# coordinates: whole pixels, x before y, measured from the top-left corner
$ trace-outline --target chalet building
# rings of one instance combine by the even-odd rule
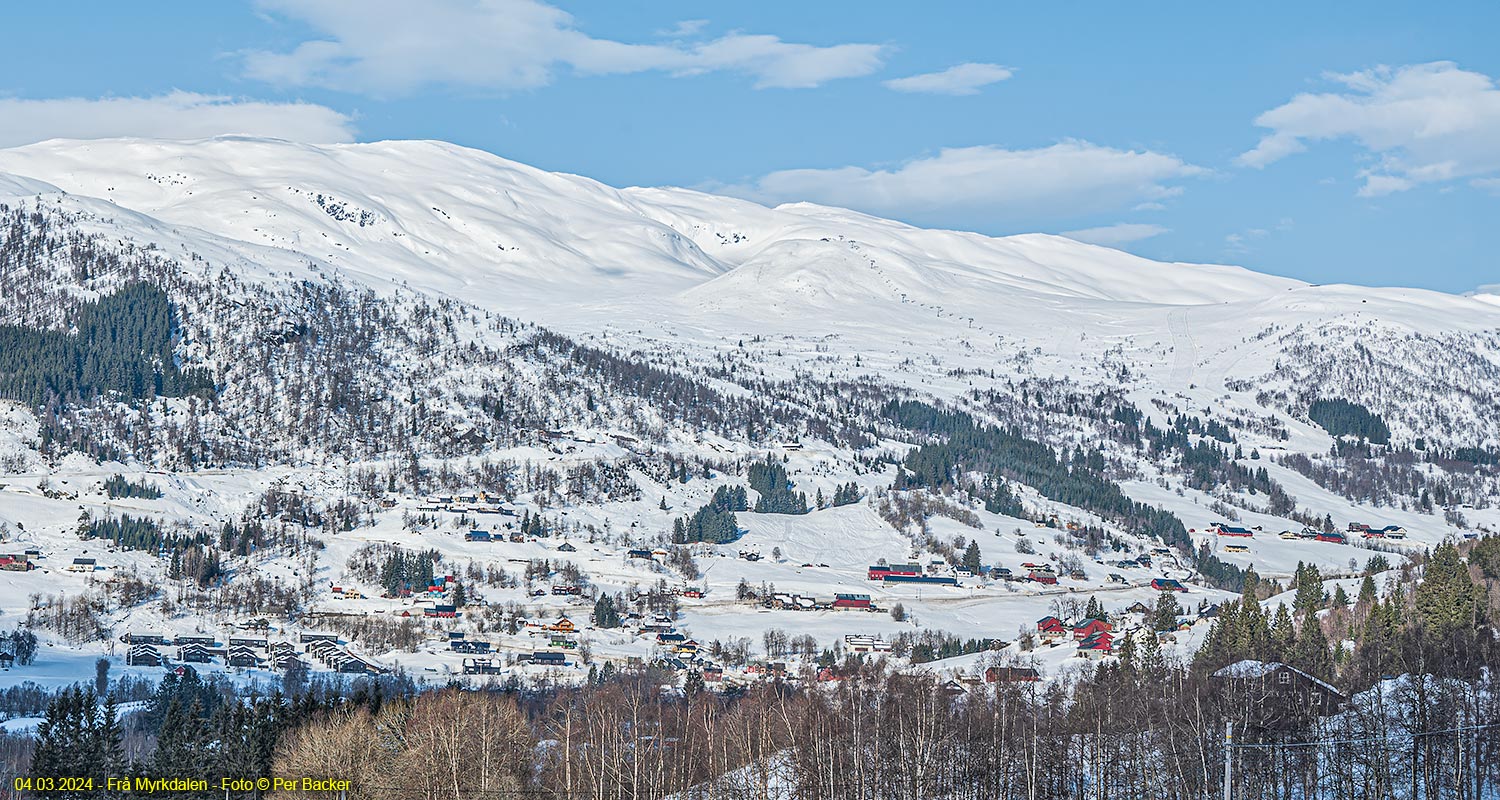
[[[142,644],[151,645],[166,645],[166,639],[164,635],[147,633],[133,632],[128,632],[121,637],[121,641],[130,645]]]
[[[651,551],[642,549],[631,549],[626,551],[626,559],[632,559],[651,560],[652,556]]]
[[[158,667],[163,665],[163,659],[156,647],[148,644],[133,644],[128,651],[125,660],[128,666],[141,666]]]
[[[274,658],[279,658],[283,656],[296,654],[296,649],[294,645],[289,642],[283,641],[279,641],[270,645],[267,649],[268,653]]]
[[[490,642],[478,640],[468,640],[460,639],[450,641],[450,650],[459,653],[481,654],[490,652],[492,646]]]
[[[0,556],[0,570],[15,571],[28,571],[34,568],[29,558],[23,554],[6,554]]]
[[[561,652],[537,651],[527,655],[523,655],[521,658],[534,665],[555,666],[566,666],[566,654]]]
[[[336,672],[347,674],[369,674],[376,673],[380,671],[377,667],[361,659],[352,656],[348,656],[337,661],[334,666]]]
[[[1078,656],[1096,660],[1113,654],[1113,636],[1106,632],[1099,632],[1084,639],[1078,643],[1077,654]]]
[[[203,635],[182,635],[173,637],[173,644],[180,647],[188,645],[200,645],[206,647],[212,647],[215,643],[215,637]]]
[[[96,558],[79,557],[73,559],[71,564],[66,567],[66,571],[84,573],[94,572],[97,568]]]
[[[1037,621],[1037,629],[1039,637],[1045,641],[1059,639],[1063,638],[1067,633],[1066,627],[1060,619],[1054,616],[1048,616]]]
[[[505,671],[503,667],[490,658],[467,658],[463,660],[462,669],[463,674],[469,675],[492,674],[500,674]]]
[[[431,618],[455,618],[460,615],[455,606],[451,604],[436,604],[423,610],[423,616]]]
[[[264,638],[246,637],[230,637],[228,643],[231,648],[237,647],[263,649],[267,648],[268,644],[268,640]]]
[[[1151,581],[1150,587],[1154,590],[1159,591],[1166,591],[1185,592],[1188,590],[1178,580],[1165,578],[1156,578]]]
[[[860,635],[846,635],[844,639],[846,649],[853,653],[891,652],[892,643],[874,636]]]
[[[1039,682],[1041,678],[1039,671],[1033,668],[1021,667],[1005,667],[993,666],[986,669],[984,676],[985,681],[991,683],[1028,683]]]
[[[1236,537],[1251,538],[1255,535],[1251,529],[1243,527],[1224,524],[1218,524],[1215,529],[1218,535],[1222,537]]]
[[[208,663],[212,661],[213,657],[208,647],[198,643],[190,643],[177,649],[177,660],[184,663]]]
[[[248,647],[231,645],[225,660],[226,664],[231,667],[248,668],[255,668],[260,666],[261,660],[256,654],[254,650]]]
[[[1233,706],[1259,710],[1262,723],[1271,723],[1309,713],[1316,716],[1329,716],[1337,713],[1348,702],[1348,697],[1333,686],[1304,671],[1280,662],[1265,662],[1247,659],[1227,666],[1212,674],[1211,683]]]
[[[570,553],[577,552],[577,548],[566,541],[557,547],[558,552],[565,552]]]
[[[336,634],[326,633],[304,633],[300,634],[299,640],[301,644],[307,644],[322,641],[337,643],[338,638]]]
[[[492,535],[490,531],[476,530],[471,530],[465,534],[465,541],[472,542],[488,542],[492,541]]]
[[[1138,601],[1124,609],[1128,613],[1146,615],[1153,613],[1153,609],[1149,606],[1142,602]]]
[[[273,664],[276,670],[284,672],[291,670],[300,670],[306,668],[306,664],[294,654],[289,653],[285,653],[274,657]]]

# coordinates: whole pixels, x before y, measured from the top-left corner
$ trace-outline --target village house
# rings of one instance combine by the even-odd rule
[[[1047,616],[1037,621],[1037,631],[1040,638],[1044,641],[1050,641],[1060,639],[1067,635],[1067,628],[1060,619],[1054,616]]]
[[[256,654],[254,650],[248,647],[231,645],[226,658],[226,664],[231,667],[248,668],[260,667],[261,660]]]
[[[1268,723],[1308,713],[1318,716],[1329,716],[1338,712],[1348,701],[1348,697],[1330,684],[1304,671],[1280,662],[1266,662],[1246,659],[1222,668],[1211,675],[1211,683],[1233,703],[1240,707],[1259,710],[1262,723]]]
[[[1074,627],[1072,631],[1074,640],[1083,640],[1100,633],[1111,633],[1114,625],[1104,620],[1095,618],[1084,620]]]
[[[185,663],[208,663],[212,661],[212,655],[207,647],[201,644],[195,643],[192,643],[178,648],[177,657],[178,661]]]
[[[1100,659],[1113,653],[1113,635],[1107,632],[1098,632],[1078,642],[1077,655],[1094,660]]]
[[[1022,683],[1039,682],[1041,678],[1039,671],[1034,668],[1025,667],[997,666],[991,666],[985,670],[984,680],[989,683]]]
[[[72,572],[86,573],[95,571],[97,567],[96,559],[87,557],[76,557],[64,570]]]
[[[504,672],[504,668],[489,658],[464,658],[462,665],[462,672],[467,675],[486,674],[499,674]]]
[[[892,643],[875,636],[861,635],[845,635],[844,639],[846,649],[853,653],[891,652]]]
[[[155,646],[146,644],[133,644],[128,651],[125,660],[128,666],[141,666],[158,667],[163,665],[163,659]]]

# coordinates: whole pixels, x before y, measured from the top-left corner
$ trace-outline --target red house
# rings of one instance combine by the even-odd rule
[[[1037,571],[1033,571],[1027,576],[1031,581],[1048,585],[1054,585],[1058,583],[1057,576],[1049,572]]]
[[[1077,652],[1079,656],[1091,658],[1102,658],[1113,653],[1112,636],[1106,633],[1101,633],[1085,639],[1079,643]]]
[[[1166,591],[1187,592],[1187,589],[1178,581],[1174,579],[1160,578],[1152,579],[1150,586],[1153,590],[1162,591]]]
[[[1109,622],[1099,619],[1088,619],[1081,624],[1073,628],[1073,637],[1077,640],[1084,640],[1091,636],[1098,634],[1111,635],[1112,626]]]
[[[1061,620],[1054,616],[1049,616],[1043,618],[1037,622],[1037,627],[1039,635],[1044,639],[1055,639],[1063,637],[1066,633],[1067,629]]]

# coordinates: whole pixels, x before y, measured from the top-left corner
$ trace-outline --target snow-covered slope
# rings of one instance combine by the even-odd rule
[[[0,152],[0,174],[0,195],[45,195],[50,187],[110,203],[131,218],[121,228],[155,227],[147,239],[173,238],[253,272],[312,263],[386,293],[400,285],[585,335],[607,330],[704,347],[749,333],[843,338],[837,350],[910,356],[942,355],[950,368],[998,370],[1009,375],[1107,376],[1110,369],[1100,364],[1112,351],[1159,391],[1182,392],[1196,385],[1218,393],[1226,382],[1261,382],[1291,344],[1264,334],[1296,330],[1296,342],[1341,351],[1348,342],[1324,329],[1366,330],[1371,338],[1436,337],[1443,348],[1473,347],[1448,340],[1496,330],[1500,315],[1483,297],[1461,297],[1420,290],[1311,285],[1233,267],[1161,263],[1059,237],[1034,234],[1001,238],[918,228],[839,209],[797,203],[772,208],[683,189],[612,188],[582,177],[551,173],[439,141],[313,146],[275,140],[223,137],[200,141],[52,141]]]
[[[1216,550],[1222,543],[1200,531],[1227,516],[1265,529],[1247,550],[1222,550],[1223,561],[1283,577],[1304,559],[1343,572],[1362,548],[1275,536],[1310,517],[1400,523],[1412,532],[1401,548],[1430,545],[1465,525],[1417,499],[1428,486],[1483,503],[1465,512],[1473,525],[1499,526],[1497,477],[1455,476],[1433,462],[1410,466],[1377,503],[1311,480],[1289,457],[1323,458],[1335,441],[1305,413],[1314,398],[1354,399],[1386,417],[1395,442],[1478,448],[1500,446],[1500,310],[1487,293],[1466,298],[1421,290],[1312,285],[1229,266],[1161,263],[1052,235],[993,237],[910,226],[839,209],[797,203],[774,208],[678,188],[614,188],[436,141],[317,146],[226,136],[197,142],[53,141],[0,152],[0,204],[41,206],[52,225],[32,241],[83,242],[107,257],[152,258],[184,317],[178,355],[215,375],[219,394],[207,407],[175,397],[147,415],[122,407],[93,422],[119,453],[157,455],[110,467],[41,455],[38,419],[17,405],[0,407],[0,471],[12,473],[0,522],[32,533],[58,566],[88,546],[74,535],[79,513],[120,507],[86,493],[115,471],[160,468],[206,477],[202,463],[233,468],[219,483],[146,508],[175,524],[220,525],[279,479],[302,481],[321,504],[347,498],[350,467],[370,469],[370,504],[405,471],[446,470],[472,457],[513,459],[506,469],[548,476],[552,489],[521,490],[514,503],[526,513],[572,515],[578,566],[610,592],[678,573],[629,563],[627,547],[659,544],[671,526],[767,452],[785,460],[799,489],[827,494],[857,478],[868,501],[894,480],[889,457],[911,443],[882,438],[877,419],[843,420],[906,394],[952,402],[1057,448],[1100,447],[1130,498],[1169,510]],[[732,599],[740,578],[797,591],[870,590],[861,568],[876,559],[901,560],[960,536],[982,540],[986,562],[1021,571],[1031,552],[1059,561],[1090,549],[1037,524],[1075,522],[1117,534],[1112,522],[1023,486],[1029,520],[981,513],[982,529],[937,516],[899,533],[870,503],[798,516],[745,513],[740,547],[785,555],[751,563],[726,546],[698,554],[709,599],[685,606],[697,637],[748,636],[782,621]],[[1153,570],[1119,567],[1110,553],[1093,547],[1088,577],[1056,588],[875,589],[879,603],[905,602],[927,625],[954,633],[1010,637],[1069,593],[1148,601]],[[364,522],[336,536],[316,567],[329,582],[347,582],[346,561],[366,543],[438,548],[454,569],[466,562],[562,558],[539,542],[483,544],[461,541],[462,517],[419,523],[416,488],[395,506],[370,507]],[[1276,513],[1242,485],[1190,486],[1178,451],[1111,437],[1108,420],[1128,403],[1161,431],[1190,414],[1223,426],[1224,460],[1269,474],[1296,502]],[[27,293],[47,300],[104,291],[55,250],[25,267]],[[881,617],[826,615],[817,618],[821,638],[914,627]],[[58,326],[63,302],[0,303],[0,322]],[[581,368],[593,356],[496,315],[544,325],[620,360]],[[556,611],[573,601],[496,585],[494,597]],[[587,471],[607,466],[636,492],[609,499]],[[235,570],[297,575],[292,557],[267,556]],[[44,585],[31,573],[0,595],[1,611]],[[711,483],[676,476],[677,458],[720,473]],[[46,477],[92,484],[79,498],[44,489]],[[158,570],[154,558],[131,554],[116,566]],[[782,450],[771,445],[788,430],[808,441]],[[866,407],[829,399],[868,390]],[[1155,544],[1130,535],[1120,546],[1135,552]],[[198,624],[147,617],[142,625]]]
[[[274,140],[222,137],[193,143],[133,140],[52,141],[0,152],[0,172],[32,179],[7,178],[0,191],[14,196],[47,192],[40,180],[74,194],[100,198],[174,226],[194,228],[231,241],[286,250],[380,284],[398,281],[512,313],[532,310],[553,320],[602,301],[645,301],[660,312],[740,310],[746,318],[761,320],[825,312],[827,325],[869,319],[873,306],[913,305],[920,316],[938,314],[1025,334],[1027,324],[1127,330],[1169,306],[1215,306],[1206,319],[1276,314],[1298,321],[1359,310],[1424,331],[1493,327],[1493,308],[1477,300],[1408,290],[1319,287],[1230,267],[1160,263],[1059,237],[1030,235],[1001,238],[919,228],[838,209],[796,203],[774,208],[682,189],[615,189],[585,178],[547,172],[439,141],[313,146]]]

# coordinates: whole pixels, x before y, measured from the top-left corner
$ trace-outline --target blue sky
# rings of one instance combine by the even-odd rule
[[[1492,3],[1141,3],[950,3],[756,2],[469,0],[264,0],[135,4],[55,1],[9,7],[0,60],[0,146],[59,136],[147,135],[181,138],[241,131],[311,141],[437,138],[618,185],[682,185],[732,193],[769,203],[807,199],[930,225],[994,233],[1063,232],[1162,259],[1233,263],[1311,281],[1420,286],[1458,292],[1500,282],[1491,233],[1500,217],[1500,51],[1500,7]]]

